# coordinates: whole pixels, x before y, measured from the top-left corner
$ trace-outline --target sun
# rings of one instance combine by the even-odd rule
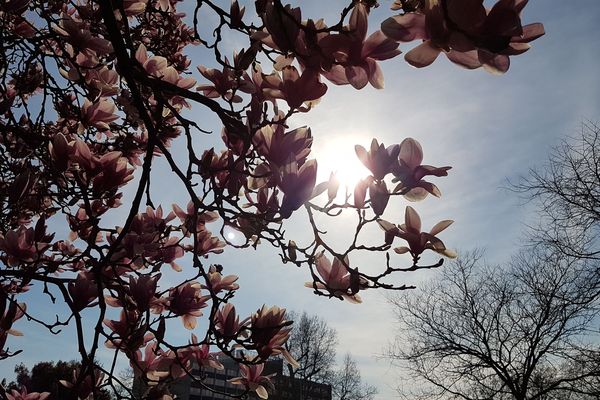
[[[351,194],[357,182],[369,175],[369,171],[361,162],[356,155],[355,150],[355,145],[360,144],[364,146],[366,135],[329,135],[328,137],[313,144],[313,153],[317,160],[318,164],[318,171],[317,182],[321,182],[329,179],[330,173],[335,173],[340,183],[340,188],[339,193],[343,195],[346,187]]]

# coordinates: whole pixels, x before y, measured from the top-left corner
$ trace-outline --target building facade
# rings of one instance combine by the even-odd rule
[[[230,399],[232,395],[239,395],[245,390],[239,385],[230,384],[229,380],[240,376],[240,371],[237,363],[227,357],[223,357],[219,360],[225,368],[221,370],[208,367],[196,368],[192,371],[193,376],[202,381],[201,383],[189,377],[184,378],[172,387],[171,391],[178,399],[187,400],[221,400]],[[332,394],[330,385],[304,380],[283,375],[283,360],[273,360],[266,363],[263,375],[276,374],[271,379],[275,389],[269,393],[269,400],[331,400]],[[250,393],[248,399],[259,399],[255,394]]]

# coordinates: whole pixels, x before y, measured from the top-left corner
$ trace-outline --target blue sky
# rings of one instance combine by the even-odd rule
[[[353,157],[353,142],[367,146],[373,136],[387,144],[399,143],[406,137],[414,137],[422,143],[426,164],[453,166],[449,177],[436,181],[444,196],[440,199],[430,198],[414,205],[427,228],[442,219],[452,219],[456,222],[440,236],[449,247],[459,249],[486,248],[488,261],[504,262],[518,247],[525,224],[534,220],[530,205],[524,203],[514,194],[503,189],[507,179],[516,179],[530,168],[543,165],[550,149],[566,136],[577,132],[582,120],[600,120],[600,83],[598,77],[600,58],[600,2],[596,0],[539,0],[530,2],[524,13],[524,22],[544,22],[546,32],[525,55],[514,57],[509,72],[503,76],[490,75],[482,70],[467,71],[451,64],[442,56],[429,68],[415,70],[398,57],[382,64],[386,80],[385,89],[380,92],[369,87],[361,91],[329,85],[329,92],[315,109],[292,122],[298,125],[308,124],[313,129],[315,156],[331,159],[320,163],[322,177],[328,176],[328,168],[335,168],[334,157]],[[227,272],[239,275],[241,288],[236,297],[236,305],[244,315],[266,303],[319,314],[338,330],[339,341],[338,358],[348,351],[357,359],[364,379],[379,389],[378,400],[394,397],[394,389],[402,379],[386,360],[378,360],[376,356],[394,336],[393,314],[381,292],[364,292],[362,305],[355,305],[315,296],[302,285],[309,279],[308,271],[282,264],[274,249],[262,244],[257,250],[229,251],[209,262],[222,262]],[[20,320],[14,328],[23,330],[25,337],[8,339],[11,349],[24,348],[22,355],[0,363],[0,376],[11,377],[14,364],[22,361],[31,366],[36,360],[69,359],[75,356],[72,337],[67,334],[52,336]],[[184,197],[166,171],[158,171],[153,175],[155,203],[168,207]],[[301,1],[307,15],[335,15],[342,2]],[[352,217],[342,217],[328,225],[329,236],[342,241]],[[406,202],[400,199],[388,207],[386,219],[401,222]],[[361,268],[376,268],[384,258],[362,256],[350,261]],[[36,308],[46,316],[56,312],[46,298],[32,296]],[[304,223],[301,214],[288,225],[288,232],[302,240]],[[371,21],[379,21],[389,14],[389,1],[383,1]],[[211,117],[198,110],[202,123],[216,132],[220,129]],[[397,278],[416,283],[432,275],[434,271]],[[185,341],[190,334],[182,328],[175,334]]]

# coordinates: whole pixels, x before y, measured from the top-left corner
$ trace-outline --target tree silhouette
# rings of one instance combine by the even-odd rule
[[[596,259],[600,259],[600,250],[598,240],[600,228],[600,127],[591,122],[582,123],[580,133],[565,140],[553,150],[545,166],[538,169],[532,169],[528,175],[511,187],[538,204],[542,217],[539,226],[534,226],[531,236],[533,244],[551,245],[558,251],[574,257]]]
[[[418,294],[411,296],[399,296],[392,300],[403,327],[397,341],[388,354],[397,360],[404,360],[404,365],[415,379],[416,392],[408,395],[436,396],[440,398],[473,399],[536,399],[583,398],[596,396],[600,393],[597,378],[600,374],[600,350],[594,340],[600,308],[600,270],[590,262],[568,257],[551,249],[539,247],[534,251],[529,249],[514,257],[509,265],[498,267],[486,265],[480,252],[467,253],[445,268],[441,275],[423,286]]]
[[[372,400],[375,394],[377,394],[377,389],[374,387],[362,382],[361,375],[355,361],[348,352],[344,357],[341,368],[337,371],[336,371],[332,386],[333,396],[336,400]]]

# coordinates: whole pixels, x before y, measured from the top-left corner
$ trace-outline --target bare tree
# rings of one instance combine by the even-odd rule
[[[293,329],[286,345],[288,350],[300,365],[298,368],[294,369],[288,363],[288,371],[290,376],[319,382],[330,381],[335,363],[336,347],[338,343],[336,330],[328,325],[326,321],[317,315],[311,315],[304,312],[300,315],[294,313],[290,314],[294,321]]]
[[[441,275],[424,285],[416,295],[394,297],[392,301],[401,324],[401,330],[395,343],[390,347],[389,355],[402,364],[415,379],[411,392],[433,398],[542,400],[544,399],[575,398],[570,396],[600,396],[598,381],[600,375],[599,350],[597,343],[599,309],[598,305],[600,272],[590,260],[577,259],[539,247],[519,254],[506,266],[493,268],[484,264],[481,252],[466,254],[442,270]]]
[[[331,384],[334,372],[337,342],[337,333],[335,329],[329,326],[325,320],[316,315],[310,315],[303,311],[302,315],[292,312],[291,317],[294,321],[293,329],[286,345],[287,349],[298,363],[299,367],[295,369],[287,362],[287,372],[290,376],[298,379],[294,381],[298,386],[294,388],[298,399],[308,399],[314,387],[310,382],[324,383]]]
[[[334,398],[340,400],[370,400],[377,392],[376,388],[362,382],[359,370],[355,361],[350,354],[346,354],[339,369],[335,371],[336,348],[338,343],[336,330],[328,325],[326,321],[317,315],[310,315],[305,312],[301,314],[291,313],[294,322],[293,329],[286,345],[287,349],[298,363],[299,367],[295,369],[287,363],[287,372],[289,376],[294,377],[294,399],[305,400],[312,398],[317,387],[313,383],[323,383],[331,386]]]
[[[553,150],[545,166],[540,169],[532,169],[527,177],[522,178],[519,183],[511,186],[515,190],[524,194],[530,199],[538,202],[542,218],[541,223],[532,230],[533,243],[538,244],[543,243],[552,245],[558,250],[570,256],[600,259],[600,244],[598,240],[600,232],[600,126],[591,122],[582,123],[581,131],[577,136],[566,139]]]
[[[333,389],[333,398],[337,400],[371,400],[377,392],[377,388],[362,382],[361,375],[355,361],[348,352],[344,358],[342,366],[335,374]]]

